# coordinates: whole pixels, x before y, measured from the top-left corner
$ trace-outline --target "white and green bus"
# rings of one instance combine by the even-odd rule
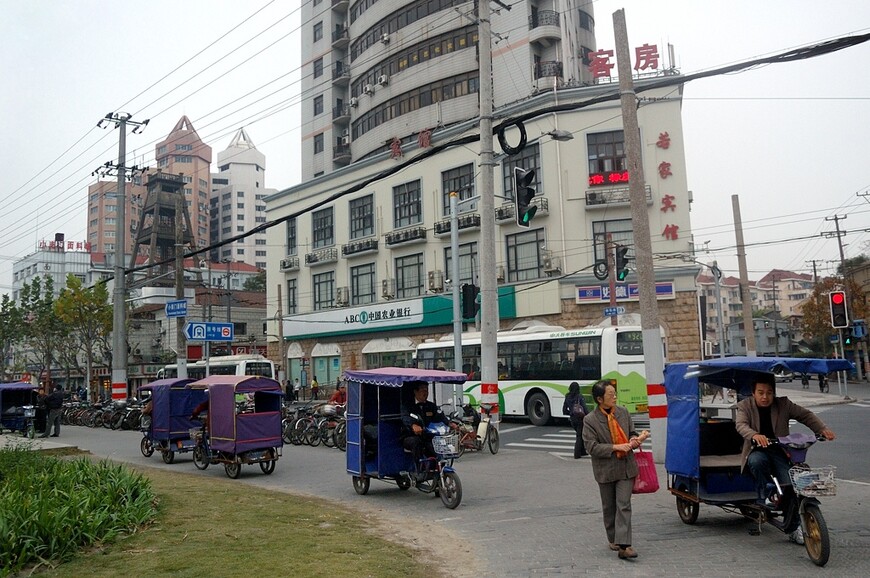
[[[190,379],[201,379],[209,375],[255,375],[277,379],[274,362],[258,354],[239,354],[237,355],[217,356],[209,358],[208,365],[205,360],[187,363],[187,374]],[[158,379],[178,377],[178,364],[170,364],[158,370],[156,378]]]
[[[534,326],[528,328],[498,332],[498,383],[500,413],[509,416],[527,416],[534,425],[545,425],[553,417],[561,417],[564,397],[572,380],[578,382],[590,408],[594,406],[590,395],[591,385],[599,379],[616,379],[619,403],[633,413],[646,413],[648,408],[643,349],[642,329],[638,326],[599,326],[568,330],[559,326]],[[480,373],[481,333],[467,333],[462,336],[462,364],[457,364],[470,377],[464,387],[464,399],[474,405],[480,401]],[[416,347],[416,363],[419,368],[432,369],[457,367],[453,362],[454,357],[453,336],[449,334],[438,340],[428,340]],[[662,345],[666,354],[664,335]]]

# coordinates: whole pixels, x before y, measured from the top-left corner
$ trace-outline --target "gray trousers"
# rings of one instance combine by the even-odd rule
[[[599,483],[602,506],[603,519],[608,541],[621,546],[628,546],[632,543],[631,520],[631,499],[634,479],[627,479],[608,483]]]
[[[54,430],[53,434],[59,436],[60,429],[60,425],[61,417],[63,409],[60,408],[56,409],[49,409],[44,435],[48,436],[53,424]]]

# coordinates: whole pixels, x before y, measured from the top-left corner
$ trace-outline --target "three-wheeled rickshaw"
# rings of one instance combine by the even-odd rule
[[[201,414],[202,420],[200,427],[191,430],[191,435],[195,441],[193,457],[194,465],[203,471],[211,464],[223,463],[228,477],[235,479],[240,476],[242,464],[258,464],[265,475],[274,472],[276,462],[282,454],[282,404],[283,390],[279,382],[273,379],[257,376],[214,375],[191,383],[189,389],[207,392],[208,402],[207,415]]]
[[[666,465],[669,491],[675,496],[679,518],[688,525],[697,522],[700,504],[712,505],[744,516],[754,522],[751,533],[760,534],[762,524],[768,523],[783,532],[803,540],[810,559],[821,567],[827,562],[830,552],[828,532],[817,497],[835,493],[832,465],[813,469],[804,462],[807,450],[817,439],[815,435],[798,432],[771,442],[780,444],[789,460],[789,480],[770,479],[765,504],[759,504],[755,483],[748,470],[742,471],[742,450],[744,441],[736,429],[736,405],[726,406],[702,403],[701,386],[705,385],[735,390],[739,399],[751,396],[754,386],[762,373],[772,380],[773,374],[785,371],[816,374],[852,369],[852,364],[845,360],[828,359],[748,357],[728,357],[695,362],[671,363],[665,368],[665,387],[668,407]]]
[[[431,437],[436,456],[426,457],[416,464],[412,454],[403,448],[401,441],[403,405],[409,406],[413,401],[413,385],[419,382],[461,384],[466,381],[466,374],[446,371],[386,367],[372,370],[346,371],[343,376],[347,383],[347,472],[352,475],[353,487],[359,495],[367,494],[372,478],[394,483],[402,490],[408,490],[413,483],[421,492],[437,494],[447,508],[456,508],[461,501],[462,491],[460,480],[453,468],[453,459],[458,456],[458,437],[444,424],[430,424],[423,433]]]
[[[32,439],[35,435],[35,427],[36,407],[38,403],[37,386],[27,382],[14,382],[12,383],[0,383],[0,433],[5,429],[20,433]]]
[[[164,463],[172,464],[176,453],[184,453],[193,451],[194,443],[190,436],[190,430],[201,425],[198,421],[189,419],[191,414],[196,406],[208,397],[203,390],[194,390],[187,387],[194,379],[171,378],[158,380],[139,387],[140,396],[147,397],[150,393],[151,415],[141,415],[140,428],[144,436],[140,443],[140,450],[145,457],[150,457],[155,450],[161,452]]]

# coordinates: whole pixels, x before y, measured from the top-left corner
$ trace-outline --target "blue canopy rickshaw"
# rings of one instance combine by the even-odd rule
[[[38,387],[28,382],[15,382],[11,383],[0,383],[0,433],[4,428],[13,431],[20,432],[28,437],[33,438],[35,434],[34,424],[38,399],[36,394]]]
[[[198,421],[191,420],[190,416],[196,406],[207,398],[207,394],[201,390],[193,390],[187,387],[194,379],[171,378],[154,381],[140,387],[140,395],[150,393],[151,412],[150,423],[144,415],[143,438],[139,447],[144,455],[149,458],[155,449],[161,452],[164,462],[168,464],[173,463],[176,452],[183,453],[193,450],[193,443],[189,434],[190,430],[200,425]]]

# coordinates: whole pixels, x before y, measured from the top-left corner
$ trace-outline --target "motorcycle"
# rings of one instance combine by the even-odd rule
[[[481,403],[480,407],[484,414],[482,418],[469,404],[465,404],[461,408],[449,416],[450,420],[458,426],[459,436],[458,455],[462,456],[465,451],[481,451],[487,446],[492,454],[496,454],[500,446],[499,433],[491,421],[492,404]]]

